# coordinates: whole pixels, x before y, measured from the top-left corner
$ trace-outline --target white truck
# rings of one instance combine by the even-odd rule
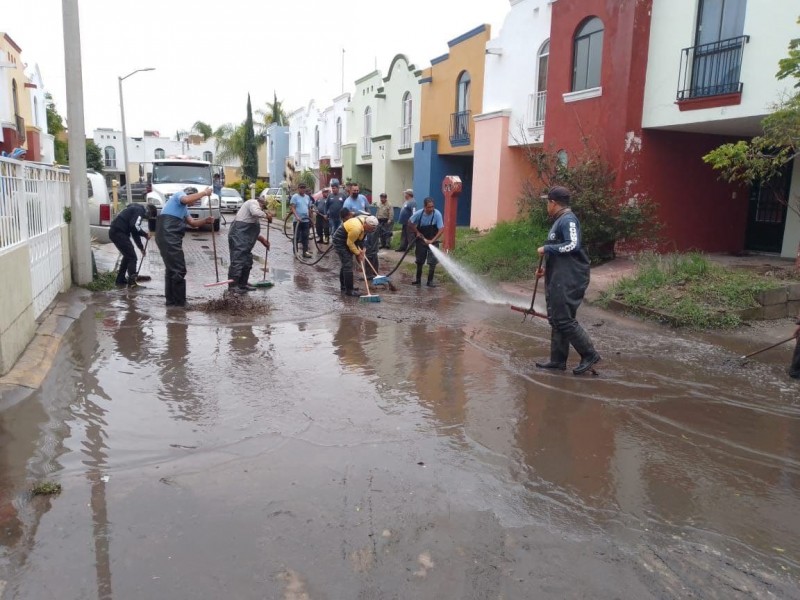
[[[155,206],[159,215],[170,195],[189,187],[195,187],[199,193],[212,186],[212,166],[209,162],[181,156],[153,160],[152,165],[152,177],[145,200],[149,204]],[[210,197],[206,197],[188,206],[189,213],[193,218],[204,219],[210,215],[214,217],[213,231],[220,231],[220,199],[217,194],[213,193]]]

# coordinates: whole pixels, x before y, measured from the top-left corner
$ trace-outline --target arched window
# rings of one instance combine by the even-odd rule
[[[533,114],[533,122],[530,124],[534,127],[543,127],[545,119],[545,112],[547,92],[547,80],[550,43],[548,39],[541,47],[538,53],[537,60],[537,91],[534,99]]]
[[[334,158],[338,160],[341,158],[341,149],[343,138],[343,128],[342,121],[341,117],[338,117],[336,123],[336,143],[335,154]]]
[[[410,148],[411,144],[411,136],[413,109],[411,93],[407,91],[403,96],[402,103],[402,113],[401,118],[402,120],[401,137],[399,149],[405,149]]]
[[[296,151],[298,154],[302,152],[302,137],[300,132],[298,132],[297,135],[297,147]]]
[[[573,74],[572,91],[577,91],[599,87],[601,80],[603,34],[603,23],[598,17],[591,17],[583,23],[576,33],[573,48]]]
[[[203,154],[203,160],[209,162],[213,162],[213,155],[211,151],[204,151]]]
[[[104,164],[106,168],[116,169],[116,151],[114,147],[110,146],[106,146],[104,149]]]
[[[371,155],[372,135],[372,114],[371,107],[367,106],[364,112],[364,117],[363,128],[364,130],[363,145],[364,150],[362,155],[366,156]]]
[[[154,152],[154,158],[157,159],[164,159],[165,157],[165,153],[164,149],[160,148],[156,148]]]
[[[469,93],[470,95],[471,78],[468,72],[464,70],[459,77],[457,83],[456,108],[456,112],[464,112],[470,110]]]
[[[15,115],[19,115],[19,108],[18,91],[18,87],[15,78],[12,82],[12,90],[13,106]]]

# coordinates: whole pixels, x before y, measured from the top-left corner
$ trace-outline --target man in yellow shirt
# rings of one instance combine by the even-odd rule
[[[366,235],[375,231],[379,225],[376,217],[360,215],[346,220],[335,232],[332,239],[332,243],[341,261],[340,277],[340,289],[346,296],[359,296],[358,289],[354,288],[353,257],[362,264],[365,254],[363,243]]]

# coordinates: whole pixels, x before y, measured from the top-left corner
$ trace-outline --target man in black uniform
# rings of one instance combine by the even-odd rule
[[[187,206],[199,200],[204,196],[210,197],[213,191],[210,186],[200,193],[194,187],[188,187],[181,191],[172,194],[165,204],[157,221],[156,236],[156,242],[165,265],[165,294],[167,306],[186,307],[186,267],[184,253],[182,247],[182,242],[187,224],[192,227],[200,227],[204,225],[213,225],[214,217],[210,215],[205,219],[196,219],[189,214]]]
[[[545,267],[536,271],[536,277],[545,276],[546,301],[548,318],[551,328],[551,346],[549,362],[536,363],[537,368],[565,370],[571,343],[581,357],[580,363],[572,372],[577,375],[587,372],[601,359],[588,335],[575,318],[589,283],[590,273],[590,261],[582,243],[579,221],[570,208],[570,193],[565,187],[557,186],[548,191],[547,214],[554,222],[549,232],[547,243],[538,248],[538,255],[546,257]]]
[[[151,205],[145,206],[141,204],[131,204],[121,211],[111,223],[109,231],[109,238],[120,252],[122,256],[116,279],[116,285],[121,286],[127,285],[132,288],[137,287],[137,260],[136,253],[131,242],[131,236],[144,257],[145,251],[141,241],[142,237],[149,240],[150,236],[142,227],[144,219],[149,216],[155,216],[155,208]]]

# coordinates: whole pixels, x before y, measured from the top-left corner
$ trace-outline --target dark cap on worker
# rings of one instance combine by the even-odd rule
[[[330,180],[330,185],[333,186],[338,186],[340,185],[340,181],[338,179],[334,178]]]
[[[548,200],[552,200],[560,204],[565,205],[569,204],[571,197],[570,193],[568,189],[562,186],[553,186],[548,192],[547,196]]]

